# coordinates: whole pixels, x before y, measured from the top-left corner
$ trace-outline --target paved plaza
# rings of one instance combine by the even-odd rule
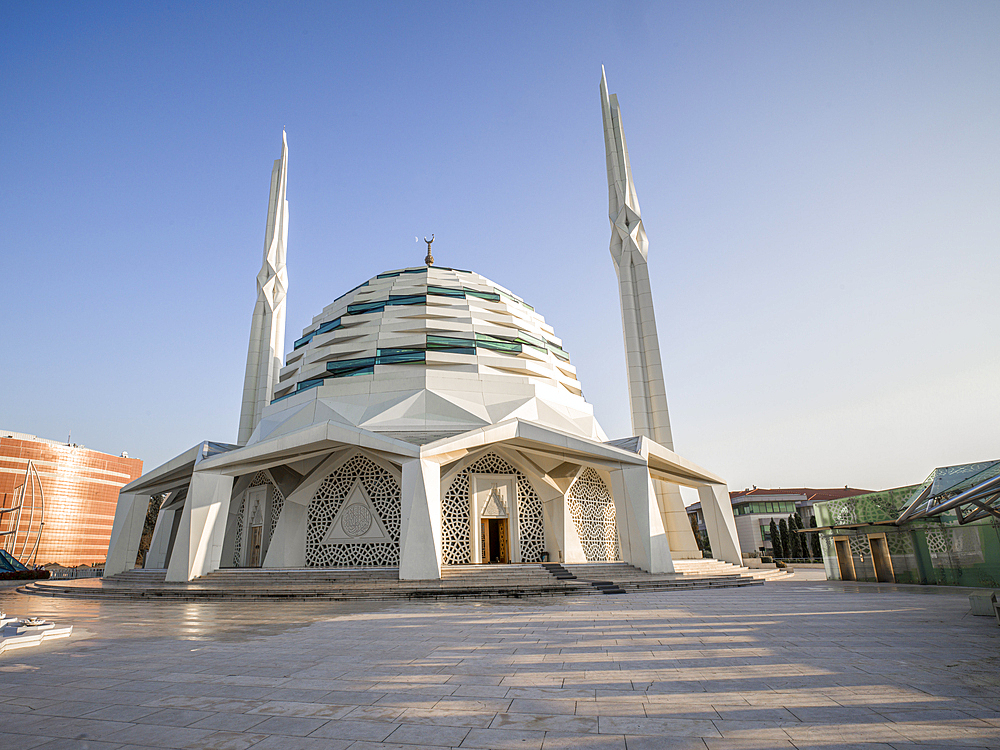
[[[378,748],[573,748],[715,750],[734,748],[1000,748],[1000,629],[993,618],[972,617],[965,591],[797,580],[793,579],[751,588],[532,600],[361,605],[302,603],[159,603],[97,602],[17,595],[12,587],[0,588],[0,608],[17,615],[41,615],[75,627],[72,638],[0,656],[0,748],[199,748],[275,750],[363,750]]]

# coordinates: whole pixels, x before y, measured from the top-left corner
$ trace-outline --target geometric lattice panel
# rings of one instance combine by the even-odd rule
[[[240,507],[237,516],[236,534],[235,538],[232,564],[236,567],[240,566],[242,562],[242,543],[245,524],[244,523],[244,517],[246,509],[246,497],[244,493],[242,497]]]
[[[364,455],[356,455],[327,477],[317,490],[308,507],[306,530],[306,567],[394,567],[399,565],[399,545],[401,521],[401,493],[399,484],[389,472]],[[323,543],[341,508],[358,480],[362,485],[391,541],[382,542]]]
[[[457,475],[449,488],[442,498],[442,563],[448,565],[471,563],[470,516],[470,482],[468,472],[463,471]]]
[[[541,500],[531,485],[523,474],[517,473],[517,484],[518,514],[521,560],[525,563],[536,563],[541,562],[544,545],[544,526]]]
[[[269,486],[272,491],[273,503],[272,501],[270,533],[263,543],[267,544],[273,535],[284,500],[283,495],[265,471],[259,471],[254,475],[248,487]],[[234,542],[233,565],[239,568],[243,563],[242,556],[243,533],[248,524],[248,519],[252,519],[257,511],[257,507],[251,508],[247,507],[246,498],[244,494],[237,516],[236,536]]]
[[[611,494],[603,481],[594,469],[589,467],[574,481],[567,498],[567,507],[578,533],[587,562],[613,562],[620,560],[620,550],[615,518],[615,507]]]
[[[480,458],[456,476],[442,498],[442,562],[449,565],[471,563],[471,521],[470,474],[501,474],[516,475],[516,486],[521,558],[522,562],[540,562],[544,544],[544,529],[541,501],[526,476],[517,470],[495,453],[489,453]]]

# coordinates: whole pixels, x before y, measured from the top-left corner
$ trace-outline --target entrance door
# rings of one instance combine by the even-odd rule
[[[491,519],[481,519],[482,529],[483,554],[482,559],[484,563],[505,564],[509,562],[508,519]]]
[[[836,553],[840,570],[841,580],[848,581],[854,581],[856,578],[849,542],[846,538],[834,539]]]
[[[261,563],[262,525],[253,525],[250,530],[250,552],[249,567],[260,567]]]
[[[877,582],[894,582],[894,575],[887,543],[886,539],[884,535],[868,536]]]

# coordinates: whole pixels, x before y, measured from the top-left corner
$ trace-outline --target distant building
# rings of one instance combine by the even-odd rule
[[[870,492],[869,490],[850,488],[815,489],[809,488],[767,489],[754,487],[743,491],[729,492],[741,548],[745,552],[758,552],[769,553],[773,550],[770,532],[770,523],[772,519],[777,523],[798,511],[805,527],[813,516],[813,507],[816,502],[850,497]],[[693,529],[696,525],[699,533],[704,538],[705,525],[700,502],[686,507]]]
[[[66,566],[103,564],[108,548],[120,488],[139,477],[143,471],[141,459],[115,456],[26,434],[0,430],[0,549],[28,565],[54,563]]]
[[[922,483],[817,503],[815,507],[827,577],[831,580],[845,580],[952,585],[1000,588],[1000,464],[1000,460],[937,468]]]

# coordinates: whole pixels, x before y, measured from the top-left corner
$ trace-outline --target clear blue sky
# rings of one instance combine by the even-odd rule
[[[108,452],[128,451],[152,468],[202,439],[235,440],[256,274],[260,266],[270,172],[286,127],[289,149],[288,343],[340,293],[383,270],[421,263],[425,249],[413,237],[436,232],[435,255],[441,265],[473,269],[528,299],[562,337],[599,419],[612,438],[630,434],[616,280],[608,249],[607,192],[598,87],[602,62],[620,102],[646,229],[676,446],[682,454],[728,478],[731,486],[895,486],[919,481],[936,466],[1000,457],[1000,3],[803,3],[20,3],[0,4],[0,126],[4,171],[0,189],[0,249],[4,270],[0,427],[78,442]]]

